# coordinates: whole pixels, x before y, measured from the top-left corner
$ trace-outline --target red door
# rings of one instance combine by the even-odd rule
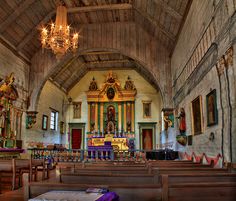
[[[72,129],[72,149],[81,149],[82,134],[82,129]]]
[[[142,135],[143,149],[147,150],[151,150],[153,146],[152,131],[152,129],[142,129]]]

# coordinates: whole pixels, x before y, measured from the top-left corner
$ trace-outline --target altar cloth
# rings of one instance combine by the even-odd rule
[[[119,197],[113,192],[109,192],[104,194],[98,193],[87,193],[84,191],[51,191],[46,193],[45,193],[34,198],[27,200],[30,201],[119,201]]]

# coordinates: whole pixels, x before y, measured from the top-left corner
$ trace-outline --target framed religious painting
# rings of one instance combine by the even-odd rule
[[[218,115],[217,104],[216,93],[216,89],[215,89],[210,92],[210,93],[206,95],[206,102],[207,118],[207,126],[212,126],[218,124]]]
[[[143,117],[146,118],[151,118],[151,101],[143,101]]]
[[[83,103],[79,102],[73,102],[73,118],[76,119],[80,119],[81,117],[81,104]]]
[[[197,135],[202,133],[203,131],[203,125],[202,108],[202,98],[203,97],[199,96],[198,97],[194,99],[191,103],[192,119],[192,131],[193,135]]]
[[[42,118],[42,130],[47,130],[48,122],[48,116],[47,115],[43,115]]]

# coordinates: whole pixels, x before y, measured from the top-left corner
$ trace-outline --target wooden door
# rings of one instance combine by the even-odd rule
[[[142,139],[143,149],[147,150],[151,150],[153,147],[153,133],[152,135],[153,130],[151,129],[142,129]]]
[[[72,129],[72,149],[81,149],[82,135],[82,129]]]

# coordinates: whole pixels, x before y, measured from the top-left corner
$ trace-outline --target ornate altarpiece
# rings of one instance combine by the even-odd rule
[[[134,126],[135,125],[134,110],[135,99],[137,91],[133,83],[129,77],[128,77],[124,87],[122,88],[120,83],[116,75],[109,71],[105,81],[100,90],[98,87],[95,78],[90,82],[89,91],[87,91],[88,113],[87,137],[88,141],[88,146],[95,145],[102,145],[106,141],[111,140],[113,145],[118,149],[127,149],[127,142],[134,139],[134,135],[135,131]]]

